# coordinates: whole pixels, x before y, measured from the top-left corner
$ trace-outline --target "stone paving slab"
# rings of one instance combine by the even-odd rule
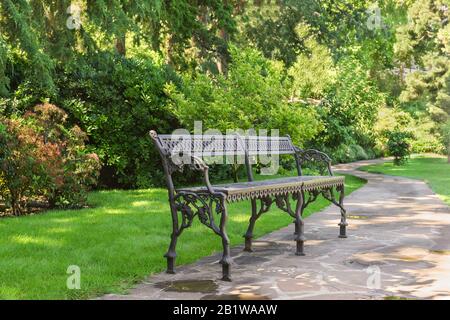
[[[371,174],[355,170],[360,166],[379,162],[383,160],[371,160],[336,166],[335,170],[368,179],[367,184],[347,197],[345,203],[349,216],[348,239],[338,239],[339,210],[334,206],[330,206],[305,220],[306,256],[295,256],[295,243],[293,239],[293,225],[271,233],[254,241],[254,253],[242,252],[242,246],[232,248],[233,265],[232,272],[233,282],[218,281],[221,271],[219,263],[220,254],[204,258],[194,264],[178,267],[176,275],[162,273],[153,275],[124,295],[106,295],[100,299],[383,299],[390,297],[420,299],[450,299],[450,208],[434,194],[424,182],[400,177]]]

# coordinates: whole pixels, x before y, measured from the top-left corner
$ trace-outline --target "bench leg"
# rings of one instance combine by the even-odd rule
[[[227,216],[227,209],[225,201],[224,200],[222,204],[223,206],[223,211],[221,216],[220,227],[220,234],[222,239],[223,251],[223,255],[221,261],[220,259],[220,264],[222,264],[222,280],[225,281],[231,281],[230,270],[231,261],[229,241],[226,230]]]
[[[166,272],[170,274],[175,274],[175,266],[176,252],[176,248],[177,240],[179,235],[178,222],[178,214],[177,210],[174,205],[171,204],[172,223],[173,227],[170,244],[167,253],[163,256],[167,258],[167,268]]]
[[[171,274],[175,274],[175,264],[176,254],[175,252],[171,253],[169,253],[169,252],[165,254],[165,256],[167,259],[167,266],[166,273]]]
[[[256,199],[252,199],[251,201],[252,209],[252,214],[249,220],[249,225],[247,230],[244,236],[245,240],[245,244],[244,251],[250,252],[254,251],[252,249],[252,245],[253,231],[256,221],[258,217],[257,208],[257,204]]]
[[[303,207],[304,195],[303,191],[298,193],[298,197],[297,202],[295,213],[295,228],[296,232],[295,236],[296,246],[296,255],[300,256],[304,256],[304,243],[305,239],[304,232],[304,221],[302,217],[303,212]]]
[[[348,224],[346,220],[346,211],[343,204],[345,195],[345,190],[344,186],[340,186],[338,190],[340,193],[339,200],[339,204],[341,215],[341,219],[339,224],[340,228],[339,238],[347,238],[346,232],[346,228]]]

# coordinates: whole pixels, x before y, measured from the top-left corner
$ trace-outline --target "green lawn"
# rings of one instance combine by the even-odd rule
[[[91,193],[89,200],[94,208],[79,210],[56,210],[37,215],[0,219],[0,299],[76,299],[92,297],[106,293],[121,292],[151,273],[159,272],[165,270],[165,260],[163,256],[168,246],[171,223],[167,200],[167,190],[156,189],[128,191],[103,191]],[[221,250],[221,240],[208,229],[196,221],[193,226],[185,231],[179,240],[177,264],[186,264]],[[247,201],[231,205],[228,232],[232,245],[242,244],[251,206]],[[290,224],[293,220],[286,214],[275,208],[261,217],[255,229],[257,237]],[[68,265],[78,265],[81,270],[81,290],[66,289],[67,271]],[[346,189],[348,193],[362,186],[366,182],[353,176],[346,176]],[[308,215],[325,207],[329,204],[321,198],[306,211]],[[336,208],[336,223],[339,219],[339,214]],[[219,278],[220,268],[218,264],[217,273]]]
[[[445,157],[429,155],[417,156],[413,156],[405,165],[399,166],[394,166],[392,162],[387,162],[383,164],[371,165],[359,169],[374,173],[381,173],[391,175],[401,176],[423,180],[429,184],[433,191],[439,195],[446,203],[450,205],[450,164],[447,163],[447,158]]]

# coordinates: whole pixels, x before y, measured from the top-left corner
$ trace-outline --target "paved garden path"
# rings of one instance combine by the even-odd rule
[[[367,179],[367,184],[346,198],[349,226],[347,239],[337,239],[339,215],[337,207],[331,206],[305,220],[306,239],[305,249],[306,257],[294,256],[293,225],[271,233],[255,241],[253,253],[242,252],[242,247],[234,247],[231,252],[234,259],[231,283],[218,280],[221,270],[218,262],[220,255],[206,257],[194,264],[179,267],[177,275],[156,274],[129,291],[129,295],[106,295],[103,299],[381,299],[391,297],[439,299],[450,298],[450,209],[432,191],[424,182],[398,177],[371,174],[355,170],[360,166],[382,161],[372,160],[336,166],[336,171],[348,173]]]

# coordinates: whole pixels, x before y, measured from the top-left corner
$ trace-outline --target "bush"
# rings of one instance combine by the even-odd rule
[[[366,160],[374,157],[371,151],[369,157],[368,153],[361,146],[354,144],[347,145],[342,143],[338,148],[334,149],[326,150],[333,161],[333,163],[346,163],[361,160]]]
[[[78,61],[66,67],[57,79],[57,83],[60,90],[59,104],[68,112],[71,121],[78,124],[89,136],[89,147],[95,151],[104,164],[100,178],[100,186],[126,188],[146,188],[164,182],[159,156],[148,134],[149,130],[154,129],[161,133],[169,133],[180,126],[173,114],[166,108],[167,97],[163,90],[165,83],[170,82],[178,85],[180,80],[172,70],[168,67],[159,66],[150,59],[126,58],[99,52],[99,56],[78,58]]]
[[[315,138],[318,149],[335,149],[342,158],[352,160],[358,157],[352,155],[353,152],[360,153],[360,150],[349,150],[351,145],[358,145],[365,149],[372,149],[375,145],[375,138],[374,129],[378,116],[378,111],[385,103],[384,95],[379,92],[377,88],[368,75],[364,67],[357,59],[351,57],[347,57],[342,59],[337,65],[337,80],[335,85],[330,88],[317,108],[325,128],[324,133]],[[336,150],[336,146],[341,146],[342,150]],[[363,157],[362,153],[358,156]]]
[[[2,119],[0,126],[0,169],[3,182],[2,193],[2,197],[6,205],[12,209],[14,215],[20,215],[24,204],[23,199],[33,193],[37,188],[37,181],[36,177],[42,176],[44,173],[37,157],[36,150],[38,146],[42,146],[42,141],[34,130],[22,119]]]
[[[394,165],[400,165],[406,162],[411,152],[411,145],[409,140],[413,138],[412,134],[408,132],[399,130],[398,128],[391,131],[386,131],[387,143],[387,147],[389,155],[394,157]]]
[[[34,112],[29,112],[23,117],[2,118],[0,126],[0,175],[2,179],[1,196],[14,215],[21,215],[27,207],[34,206],[33,203],[53,207],[79,207],[85,205],[88,186],[95,185],[100,168],[100,162],[96,154],[87,153],[85,145],[86,134],[77,127],[67,128],[64,125],[68,116],[65,112],[51,104],[43,104],[35,107]]]
[[[289,134],[295,143],[301,145],[313,137],[322,129],[315,108],[303,104],[290,102],[283,65],[279,62],[266,59],[257,50],[232,47],[231,52],[232,60],[227,78],[219,74],[215,77],[203,74],[197,74],[196,76],[186,75],[184,83],[180,91],[173,85],[167,85],[165,93],[171,98],[171,110],[185,127],[192,129],[195,120],[203,120],[203,129],[217,129],[223,132],[229,129],[268,129],[279,129],[279,135]]]
[[[411,143],[411,151],[415,153],[441,153],[445,152],[445,143],[441,139],[438,128],[436,128],[436,124],[432,120],[425,116],[419,118],[414,120],[410,127],[414,133],[414,139]]]

